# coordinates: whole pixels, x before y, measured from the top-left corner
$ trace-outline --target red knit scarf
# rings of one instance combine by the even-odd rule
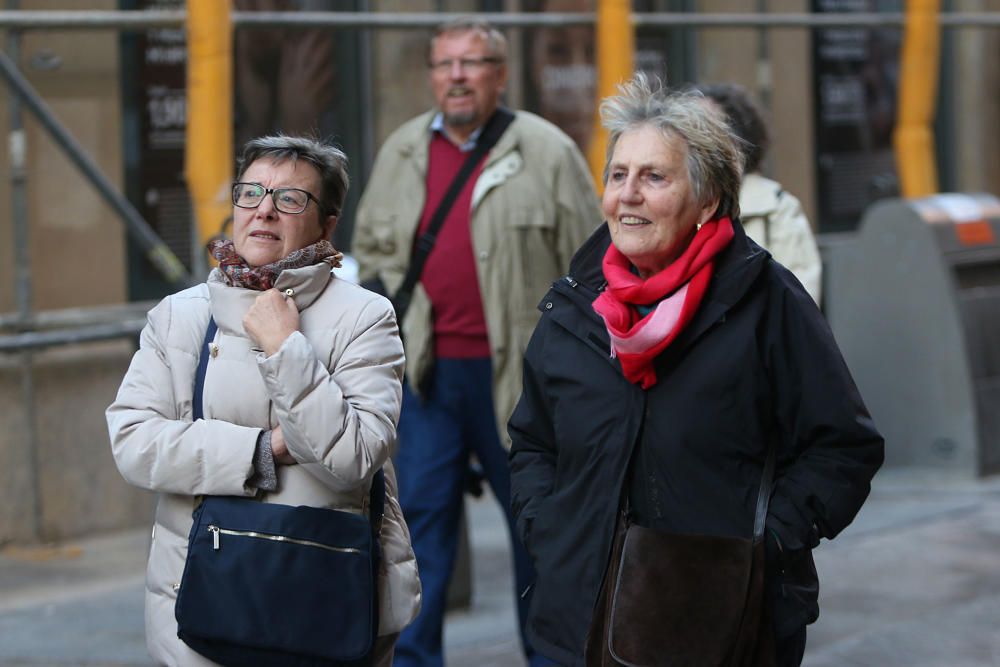
[[[713,274],[715,257],[728,245],[734,235],[730,218],[706,222],[696,233],[686,250],[665,269],[645,280],[632,273],[630,261],[611,243],[605,255],[602,267],[608,286],[592,304],[595,311],[603,318],[611,340],[611,355],[619,358],[625,378],[647,390],[656,384],[657,379],[653,364],[654,360],[677,336],[691,320],[699,307]],[[654,310],[640,319],[636,306],[656,303]]]
[[[341,266],[342,255],[329,241],[321,240],[292,252],[285,257],[272,263],[256,267],[250,267],[244,259],[237,253],[233,241],[228,239],[219,239],[208,242],[207,247],[211,255],[218,261],[225,283],[229,285],[253,290],[264,291],[272,289],[282,270],[306,267],[325,261],[335,268]]]

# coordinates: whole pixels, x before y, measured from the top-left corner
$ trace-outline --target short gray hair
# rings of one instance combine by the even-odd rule
[[[739,215],[739,192],[742,175],[742,156],[736,139],[722,115],[708,108],[703,95],[697,92],[665,90],[659,80],[640,72],[630,80],[618,86],[619,94],[603,99],[600,108],[602,123],[609,133],[604,179],[607,182],[609,164],[617,143],[624,132],[646,126],[657,128],[667,140],[678,138],[686,145],[688,173],[693,192],[700,205],[705,206],[718,197],[719,204],[711,219],[730,217],[736,219]]]
[[[344,204],[349,184],[347,169],[348,160],[346,154],[340,149],[310,137],[298,136],[289,136],[280,133],[253,139],[246,143],[238,161],[239,173],[237,180],[241,179],[246,170],[259,159],[267,159],[277,162],[292,161],[293,163],[301,160],[314,167],[319,173],[321,180],[320,206],[324,215],[339,216]]]
[[[484,20],[469,16],[471,17],[459,17],[442,23],[435,27],[428,45],[427,59],[429,64],[434,42],[439,36],[454,34],[461,34],[469,32],[478,32],[484,34],[491,55],[506,61],[508,50],[507,38],[495,26]]]

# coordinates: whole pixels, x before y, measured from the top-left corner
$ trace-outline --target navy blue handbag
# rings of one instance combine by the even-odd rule
[[[196,510],[189,538],[187,559],[175,607],[179,638],[195,651],[221,665],[363,667],[370,664],[378,625],[377,574],[380,557],[378,536],[384,505],[384,474],[380,469],[372,482],[369,518],[349,512],[310,507],[262,503],[250,498],[206,496]],[[214,337],[216,326],[213,318],[208,327],[197,372],[193,407],[195,419],[202,418],[202,394],[207,361],[205,350]]]

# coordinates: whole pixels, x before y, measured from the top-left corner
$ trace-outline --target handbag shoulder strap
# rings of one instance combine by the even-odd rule
[[[369,517],[372,531],[376,536],[379,533],[384,512],[384,501],[386,490],[384,468],[380,468],[373,478],[369,496]]]
[[[776,449],[776,444],[772,440],[769,444],[761,479],[755,514],[754,533],[754,543],[760,542],[763,538],[770,497],[772,490],[775,469]]]
[[[214,340],[218,328],[213,316],[211,315],[201,347],[195,380],[192,402],[193,419],[196,421],[203,418],[203,396],[205,379],[209,357],[209,346]]]
[[[198,367],[196,372],[192,406],[194,420],[202,419],[204,414],[203,407],[203,401],[204,385],[208,362],[210,356],[209,347],[214,340],[218,328],[213,316],[210,318],[200,351]],[[373,478],[369,498],[369,518],[373,533],[378,534],[384,512],[385,485],[384,470],[380,468]]]
[[[434,212],[426,230],[416,241],[410,264],[400,287],[391,299],[395,308],[398,322],[402,322],[414,289],[421,276],[426,261],[436,242],[436,238],[455,201],[473,172],[481,160],[493,147],[515,118],[513,113],[501,107],[493,115],[485,125],[475,147],[466,159]]]

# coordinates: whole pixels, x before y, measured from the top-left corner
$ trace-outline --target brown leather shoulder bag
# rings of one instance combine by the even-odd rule
[[[774,446],[767,455],[758,496],[752,538],[666,533],[629,522],[625,512],[620,519],[611,560],[587,646],[587,665],[593,667],[624,665],[628,667],[692,666],[703,667],[760,667],[771,663],[769,642],[758,642],[764,623],[764,529],[774,472]]]

